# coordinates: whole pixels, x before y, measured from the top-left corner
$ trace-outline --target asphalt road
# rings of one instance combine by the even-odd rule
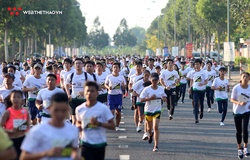
[[[126,160],[196,160],[233,160],[237,159],[237,148],[235,134],[235,129],[232,112],[232,105],[229,101],[228,112],[225,122],[225,126],[219,126],[220,116],[216,108],[207,113],[207,106],[205,102],[204,116],[198,125],[194,123],[194,116],[192,112],[191,100],[186,95],[185,104],[180,103],[176,108],[173,120],[168,120],[166,106],[165,110],[161,116],[160,127],[159,152],[153,152],[153,142],[151,145],[146,141],[142,140],[143,132],[137,133],[133,120],[133,112],[130,108],[130,98],[124,98],[124,108],[122,118],[123,123],[119,126],[125,130],[121,131],[107,131],[108,145],[106,149],[106,155],[105,159],[110,160],[117,160],[121,159]]]

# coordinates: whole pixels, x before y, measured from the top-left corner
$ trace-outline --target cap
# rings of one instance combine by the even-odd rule
[[[5,78],[10,77],[14,80],[15,78],[14,74],[10,73],[8,73],[4,75]]]
[[[156,73],[152,73],[151,75],[151,79],[154,80],[159,80],[159,75]]]
[[[142,67],[145,68],[148,66],[145,64],[143,64]]]
[[[226,71],[226,68],[224,67],[220,67],[219,71]]]
[[[38,63],[34,65],[34,68],[38,68],[37,67],[41,69],[42,69],[42,65]]]
[[[184,61],[179,62],[182,64],[186,64],[186,62]]]
[[[215,65],[218,63],[216,62],[212,63]]]
[[[24,64],[23,62],[23,66],[28,66],[28,63],[26,61]]]

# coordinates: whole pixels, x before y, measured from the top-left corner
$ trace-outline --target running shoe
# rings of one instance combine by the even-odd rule
[[[247,157],[250,155],[249,150],[248,152],[248,148],[244,148],[243,153],[244,151],[244,156]]]
[[[158,146],[156,146],[153,148],[153,152],[158,152],[159,150]]]
[[[119,126],[116,126],[115,129],[117,131],[121,130],[120,129]]]
[[[146,134],[145,132],[142,138],[144,140],[148,140],[149,134],[147,131]]]
[[[150,143],[151,144],[153,140],[154,132],[150,135],[152,136],[149,136],[148,143]]]
[[[243,150],[242,149],[238,149],[238,157],[239,159],[243,159],[244,153],[243,155]]]
[[[225,124],[222,122],[220,122],[220,126],[224,126]]]
[[[203,117],[203,112],[200,112],[200,119],[204,118]]]
[[[171,115],[169,115],[169,120],[172,120],[173,118],[173,116]]]
[[[210,112],[211,110],[211,108],[208,108],[207,112]]]
[[[216,104],[212,104],[211,107],[213,110],[216,106]]]
[[[136,130],[138,131],[136,132],[141,132],[142,131],[142,127],[141,126],[143,125],[139,122]]]
[[[199,120],[195,120],[195,123],[199,123]]]

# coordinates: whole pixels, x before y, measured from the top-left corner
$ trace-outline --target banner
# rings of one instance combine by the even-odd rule
[[[169,56],[168,47],[166,45],[163,49],[163,56],[165,57]]]
[[[178,52],[178,47],[176,46],[174,47],[172,47],[172,56],[177,57],[179,55]]]
[[[224,56],[223,54],[224,59],[222,59],[226,62],[234,61],[235,51],[235,47],[234,42],[224,42]]]
[[[186,46],[186,58],[192,58],[193,46],[193,44],[191,43],[187,43]]]

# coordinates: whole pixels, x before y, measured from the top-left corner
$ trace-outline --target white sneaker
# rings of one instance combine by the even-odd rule
[[[248,148],[244,148],[243,152],[245,157],[248,157],[250,154],[248,150]]]
[[[238,149],[238,157],[239,159],[243,159],[244,156],[243,151],[242,149]]]
[[[210,112],[211,110],[212,109],[208,108],[207,112]]]
[[[120,129],[117,125],[115,128],[116,131],[119,131]]]
[[[142,127],[141,126],[143,125],[139,122],[136,130],[138,131],[136,132],[141,132],[142,131]]]
[[[148,140],[149,134],[148,132],[145,132],[142,138],[144,140]]]
[[[220,126],[224,126],[225,124],[222,122],[220,122]]]

